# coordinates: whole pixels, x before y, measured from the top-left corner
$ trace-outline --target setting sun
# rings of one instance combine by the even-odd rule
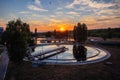
[[[61,32],[65,31],[65,28],[64,27],[60,27],[60,31],[63,31]]]

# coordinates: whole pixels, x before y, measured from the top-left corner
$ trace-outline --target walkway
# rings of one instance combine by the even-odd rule
[[[7,51],[5,50],[1,53],[0,60],[0,80],[4,80],[7,68],[9,60],[7,53]]]

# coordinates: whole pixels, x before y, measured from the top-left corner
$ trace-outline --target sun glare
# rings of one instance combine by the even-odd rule
[[[60,31],[63,31],[61,32],[65,31],[65,28],[64,27],[60,27]]]

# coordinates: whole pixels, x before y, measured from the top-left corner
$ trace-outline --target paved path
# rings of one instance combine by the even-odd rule
[[[0,80],[4,80],[7,68],[9,60],[7,53],[7,51],[5,50],[1,53],[0,60]]]

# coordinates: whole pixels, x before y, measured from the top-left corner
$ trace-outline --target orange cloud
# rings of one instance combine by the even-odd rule
[[[1,19],[0,20],[0,27],[3,27],[4,31],[6,27],[6,26],[5,22]]]
[[[86,24],[87,24],[88,29],[96,29],[105,28],[112,27],[110,28],[120,27],[120,23],[119,20],[120,22],[120,17],[114,16],[102,16],[98,18],[98,17],[91,16],[87,16],[82,18],[81,17],[80,21],[85,23]]]
[[[71,23],[64,22],[60,20],[51,19],[50,22],[46,23],[48,22],[45,23],[41,21],[36,20],[32,21],[28,21],[28,22],[30,25],[30,29],[33,33],[36,27],[37,29],[37,30],[41,32],[46,31],[52,31],[56,29],[57,30],[61,29],[60,28],[60,27],[64,27],[65,30],[72,30],[74,25],[75,24]]]
[[[107,17],[108,16],[103,16],[99,18],[92,16],[85,16],[87,17],[83,17],[79,19],[79,20],[75,22],[74,20],[74,22],[70,21],[71,19],[70,20],[66,18],[64,18],[60,20],[58,20],[53,18],[48,20],[46,20],[46,22],[38,20],[29,20],[25,22],[28,23],[30,25],[30,29],[33,33],[36,27],[38,31],[39,32],[48,31],[52,31],[56,29],[56,30],[60,30],[61,27],[65,29],[66,30],[73,30],[74,25],[77,25],[78,22],[85,23],[87,25],[88,29],[96,29],[105,28],[112,27],[110,28],[120,27],[120,22],[119,24],[120,18],[120,17],[113,16]],[[2,26],[5,30],[6,24],[1,18],[0,21],[0,26]]]

